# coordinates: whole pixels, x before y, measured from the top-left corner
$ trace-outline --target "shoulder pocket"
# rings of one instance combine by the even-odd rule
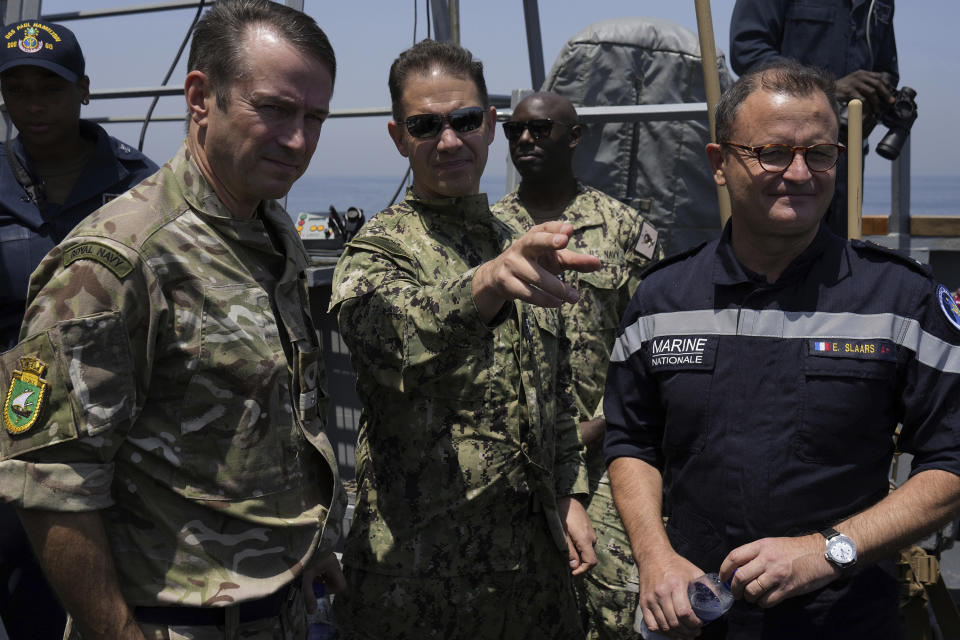
[[[3,457],[10,458],[26,452],[86,436],[101,436],[106,438],[103,449],[109,451],[110,429],[130,423],[135,412],[136,392],[128,342],[120,313],[108,312],[62,322],[46,331],[27,338],[13,350],[3,355],[5,391]]]
[[[71,406],[66,396],[66,383],[49,335],[45,332],[30,337],[11,350],[0,355],[0,381],[2,385],[3,413],[3,429],[0,433],[3,460],[11,459],[28,452],[78,438],[78,433]]]
[[[579,274],[578,287],[582,297],[575,306],[571,307],[569,312],[563,311],[564,317],[579,316],[587,317],[592,325],[599,329],[615,329],[619,326],[620,318],[620,287],[623,276],[623,267],[619,265],[610,265],[596,272]]]
[[[838,20],[846,22],[834,8],[804,4],[795,4],[788,10],[780,44],[780,54],[785,57],[802,58],[807,65],[829,68],[834,62],[835,53],[828,47],[818,47],[813,43],[829,42],[837,39],[839,30],[839,37],[846,38],[845,25],[835,24]]]

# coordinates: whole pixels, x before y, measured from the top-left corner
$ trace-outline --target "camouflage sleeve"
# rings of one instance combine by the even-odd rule
[[[574,397],[573,377],[569,354],[572,347],[565,330],[561,331],[559,364],[557,373],[558,405],[556,432],[558,436],[555,470],[555,490],[557,496],[589,493],[588,478],[583,445],[578,422],[578,413]]]
[[[472,285],[475,268],[428,286],[418,281],[412,261],[402,255],[355,247],[348,248],[338,263],[334,276],[331,310],[337,312],[340,331],[357,366],[373,376],[378,384],[390,389],[403,390],[410,385],[422,385],[425,381],[436,380],[438,384],[450,384],[440,379],[443,362],[459,361],[459,368],[467,368],[463,361],[478,356],[490,340],[491,330],[481,319],[473,300]]]
[[[100,509],[111,505],[112,458],[133,420],[150,376],[150,336],[158,324],[148,310],[156,307],[156,292],[151,293],[147,271],[131,249],[107,239],[76,237],[53,249],[38,267],[31,280],[27,310],[18,346],[0,356],[0,374],[8,392],[4,412],[5,429],[0,433],[0,497],[27,509],[78,511]]]

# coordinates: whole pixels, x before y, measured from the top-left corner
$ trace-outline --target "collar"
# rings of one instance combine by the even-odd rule
[[[490,210],[488,198],[485,193],[474,194],[459,197],[426,199],[417,195],[412,186],[407,189],[404,201],[410,206],[419,211],[430,221],[442,224],[452,224],[458,226],[464,231],[472,229],[480,229],[489,230],[491,226],[499,228],[505,227],[505,223],[496,218]]]
[[[824,272],[823,276],[834,282],[850,274],[850,266],[844,250],[847,241],[834,234],[822,221],[813,240],[787,267],[776,282],[768,285],[765,277],[746,268],[735,255],[731,240],[733,220],[731,218],[726,225],[721,236],[716,245],[712,283],[717,285],[726,286],[748,283],[760,286],[780,287],[794,282],[806,276],[815,269]]]
[[[268,232],[267,227],[273,232],[286,259],[283,280],[287,280],[306,269],[307,263],[306,254],[287,213],[276,200],[262,201],[253,217],[247,220],[235,219],[219,198],[192,158],[185,140],[176,154],[164,167],[176,183],[183,198],[192,209],[227,239],[253,250],[275,255],[276,250]]]
[[[92,197],[101,195],[108,188],[123,181],[130,173],[125,166],[116,158],[110,136],[103,128],[96,124],[85,120],[80,120],[80,135],[95,140],[95,148],[84,170],[73,189],[65,206],[73,202],[83,201]]]
[[[596,217],[589,215],[586,211],[593,212],[592,207],[585,209],[576,203],[589,192],[587,187],[577,178],[575,195],[564,206],[561,217],[557,220],[569,223],[577,230],[587,227],[597,226],[599,223]],[[506,196],[506,202],[522,210],[533,221],[532,217],[527,206],[522,202],[519,196],[519,187]]]
[[[79,123],[80,136],[94,141],[94,149],[66,202],[61,205],[58,210],[64,210],[78,202],[83,202],[93,197],[101,195],[112,186],[120,182],[128,176],[129,171],[116,159],[109,134],[100,126],[95,123],[81,119]],[[22,165],[35,181],[39,177],[28,157],[19,134],[7,147],[7,153],[14,152]]]

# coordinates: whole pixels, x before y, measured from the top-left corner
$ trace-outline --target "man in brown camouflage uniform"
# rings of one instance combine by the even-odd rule
[[[399,153],[409,159],[414,178],[403,202],[374,216],[346,249],[335,271],[331,303],[358,376],[358,390],[364,405],[357,452],[358,503],[343,558],[350,591],[335,598],[334,611],[345,639],[582,639],[570,576],[594,564],[593,533],[583,507],[572,496],[586,492],[586,478],[556,307],[580,298],[555,275],[564,269],[595,270],[599,260],[565,250],[572,227],[559,222],[542,225],[519,237],[492,215],[478,185],[495,131],[495,109],[489,107],[481,64],[456,45],[426,41],[401,54],[389,72],[394,119],[388,128]]]
[[[587,511],[598,537],[596,567],[575,580],[587,639],[618,639],[639,637],[632,629],[637,600],[636,571],[626,533],[614,506],[602,454],[603,415],[597,412],[603,392],[606,372],[619,321],[640,279],[640,273],[650,260],[662,257],[656,232],[634,209],[576,180],[572,167],[573,154],[582,136],[573,104],[560,95],[548,92],[531,94],[515,106],[511,120],[503,124],[513,163],[523,178],[519,187],[491,207],[496,215],[522,231],[547,221],[562,220],[574,226],[569,247],[598,256],[605,267],[592,273],[574,273],[565,281],[582,293],[580,303],[559,309],[565,334],[571,342],[570,361],[582,437],[586,445],[590,494],[586,501]]]
[[[1,433],[0,494],[16,505],[47,574],[70,615],[66,634],[71,638],[193,638],[305,638],[306,617],[301,583],[320,575],[343,582],[332,548],[339,534],[343,495],[334,456],[322,426],[324,395],[320,347],[310,317],[304,278],[305,255],[288,215],[271,199],[283,196],[308,165],[328,111],[335,71],[335,56],[323,32],[303,13],[263,0],[218,3],[196,26],[185,85],[189,130],[183,147],[159,172],[90,216],[47,256],[32,277],[20,345],[0,358],[0,375],[7,392]]]

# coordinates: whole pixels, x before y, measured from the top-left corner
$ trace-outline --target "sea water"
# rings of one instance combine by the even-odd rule
[[[361,208],[368,219],[375,213],[389,206],[391,198],[402,183],[403,173],[393,176],[349,177],[307,175],[301,178],[293,187],[288,197],[287,208],[292,217],[301,212],[326,212],[332,204],[341,212],[352,206]],[[947,214],[960,215],[960,176],[913,175],[911,179],[911,215],[938,215]],[[889,174],[879,175],[866,175],[864,182],[864,205],[863,210],[865,214],[889,214],[891,209],[891,180]],[[481,189],[487,193],[491,204],[505,194],[506,180],[503,175],[485,175],[481,182]],[[402,187],[397,199],[402,199],[404,191]]]

